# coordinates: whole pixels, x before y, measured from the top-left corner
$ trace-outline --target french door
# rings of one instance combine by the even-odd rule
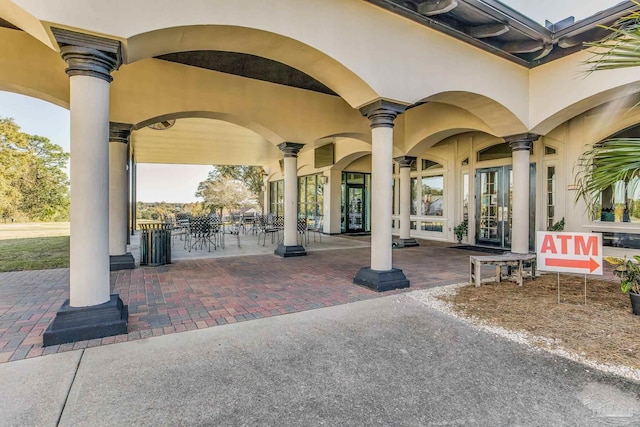
[[[347,220],[346,229],[346,233],[356,233],[365,231],[365,208],[364,210],[365,202],[365,190],[364,185],[347,184],[347,192],[346,215]]]
[[[513,176],[511,165],[476,170],[476,244],[506,248],[511,248],[512,224]],[[535,164],[531,164],[530,175],[530,193],[529,224],[530,248],[533,247],[533,239],[535,235]]]

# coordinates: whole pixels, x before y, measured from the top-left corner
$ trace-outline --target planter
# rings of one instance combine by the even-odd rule
[[[630,299],[631,301],[632,311],[634,315],[639,315],[640,317],[640,294],[636,294],[632,292],[629,292]]]

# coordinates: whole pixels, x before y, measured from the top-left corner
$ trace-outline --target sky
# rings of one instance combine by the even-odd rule
[[[498,0],[502,3],[516,10],[534,20],[544,25],[545,20],[555,23],[564,19],[570,16],[574,16],[577,21],[592,15],[600,11],[616,5],[623,2],[623,0]]]
[[[23,133],[47,137],[52,142],[61,146],[66,152],[70,152],[70,136],[69,111],[63,108],[42,100],[8,92],[0,91],[0,117],[12,117]],[[186,203],[200,200],[194,196],[199,183],[207,178],[208,173],[212,168],[207,165],[173,165],[139,164],[137,169],[138,177],[138,201],[150,202],[159,201]]]
[[[184,203],[197,201],[195,194],[199,182],[205,180],[212,166],[194,165],[170,165],[138,164],[138,201],[150,202],[155,201],[180,202]],[[53,142],[63,147],[69,153],[69,111],[47,102],[25,96],[0,91],[0,117],[13,117],[23,132],[47,137]],[[620,0],[500,0],[505,4],[544,25],[545,19],[554,23],[573,15],[577,21],[621,2]]]

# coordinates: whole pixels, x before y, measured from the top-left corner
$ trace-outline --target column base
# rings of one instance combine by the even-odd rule
[[[374,270],[369,267],[362,267],[353,279],[353,283],[364,286],[378,292],[382,292],[397,289],[408,288],[411,284],[404,274],[401,269],[393,268],[390,270],[382,271]]]
[[[418,242],[414,238],[410,238],[402,239],[404,238],[400,238],[396,240],[395,239],[393,246],[395,248],[399,248],[412,247],[419,246]]]
[[[128,269],[135,269],[135,262],[134,258],[131,253],[127,253],[122,255],[110,255],[110,271],[114,271]]]
[[[273,253],[277,255],[283,257],[306,256],[307,253],[303,246],[298,245],[292,246],[286,246],[281,243]]]
[[[43,335],[43,346],[48,346],[113,336],[127,333],[128,315],[128,306],[124,304],[117,294],[112,294],[109,301],[102,304],[85,307],[70,307],[70,301],[66,300],[58,311],[56,316],[47,328]]]

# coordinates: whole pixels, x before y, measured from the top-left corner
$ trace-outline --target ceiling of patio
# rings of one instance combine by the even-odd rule
[[[177,119],[174,125],[164,130],[159,130],[146,127],[133,132],[131,139],[136,162],[140,163],[189,164],[262,165],[276,161],[282,157],[280,150],[261,136],[246,128],[227,122],[219,120],[198,118]]]

